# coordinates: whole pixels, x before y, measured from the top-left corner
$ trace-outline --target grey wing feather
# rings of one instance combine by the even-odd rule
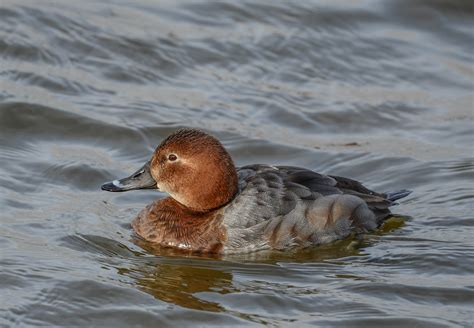
[[[360,232],[375,229],[382,219],[391,212],[387,209],[394,203],[384,195],[370,190],[357,181],[337,176],[329,176],[317,173],[307,169],[290,166],[274,166],[255,164],[238,168],[239,184],[239,193],[231,204],[226,207],[225,219],[230,243],[227,250],[252,251],[258,249],[283,248],[296,244],[302,246],[324,243],[343,238],[353,231]],[[396,193],[397,197],[403,193]]]

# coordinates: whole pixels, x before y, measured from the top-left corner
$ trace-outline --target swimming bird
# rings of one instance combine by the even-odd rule
[[[407,190],[384,193],[378,193],[366,188],[358,181],[338,176],[320,174],[308,169],[291,166],[279,166],[256,164],[236,168],[230,155],[216,138],[198,129],[180,129],[170,135],[158,145],[150,160],[141,168],[129,177],[103,184],[101,188],[106,191],[117,192],[141,189],[158,189],[170,196],[158,199],[143,209],[132,222],[132,227],[138,236],[152,243],[194,252],[226,254],[251,252],[271,249],[284,250],[295,247],[306,247],[328,243],[353,235],[375,230],[391,213],[389,209],[397,200],[411,193]]]

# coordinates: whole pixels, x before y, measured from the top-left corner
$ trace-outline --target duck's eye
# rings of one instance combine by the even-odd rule
[[[173,161],[177,160],[177,156],[174,154],[170,154],[169,156],[168,154],[168,159],[169,161]]]

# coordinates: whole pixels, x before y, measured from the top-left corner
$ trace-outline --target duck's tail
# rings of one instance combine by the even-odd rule
[[[413,191],[404,189],[405,190],[401,190],[393,192],[389,192],[385,193],[385,196],[389,201],[394,202],[393,205],[397,205],[396,200],[403,198],[407,196],[412,193],[412,192]]]

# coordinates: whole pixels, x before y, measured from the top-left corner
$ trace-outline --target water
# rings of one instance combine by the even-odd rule
[[[0,327],[56,326],[115,327],[144,326],[246,325],[352,327],[471,327],[473,323],[474,285],[473,200],[474,6],[471,1],[319,1],[291,2],[112,1],[41,1],[3,0],[0,5]],[[408,188],[415,192],[393,210],[408,217],[391,220],[383,229],[360,240],[349,240],[318,248],[283,253],[271,252],[222,258],[187,257],[134,241],[129,224],[139,210],[161,194],[151,191],[112,194],[99,191],[100,183],[127,175],[142,165],[162,138],[178,127],[201,127],[219,137],[240,166],[248,163],[291,164],[358,179],[377,191]]]

